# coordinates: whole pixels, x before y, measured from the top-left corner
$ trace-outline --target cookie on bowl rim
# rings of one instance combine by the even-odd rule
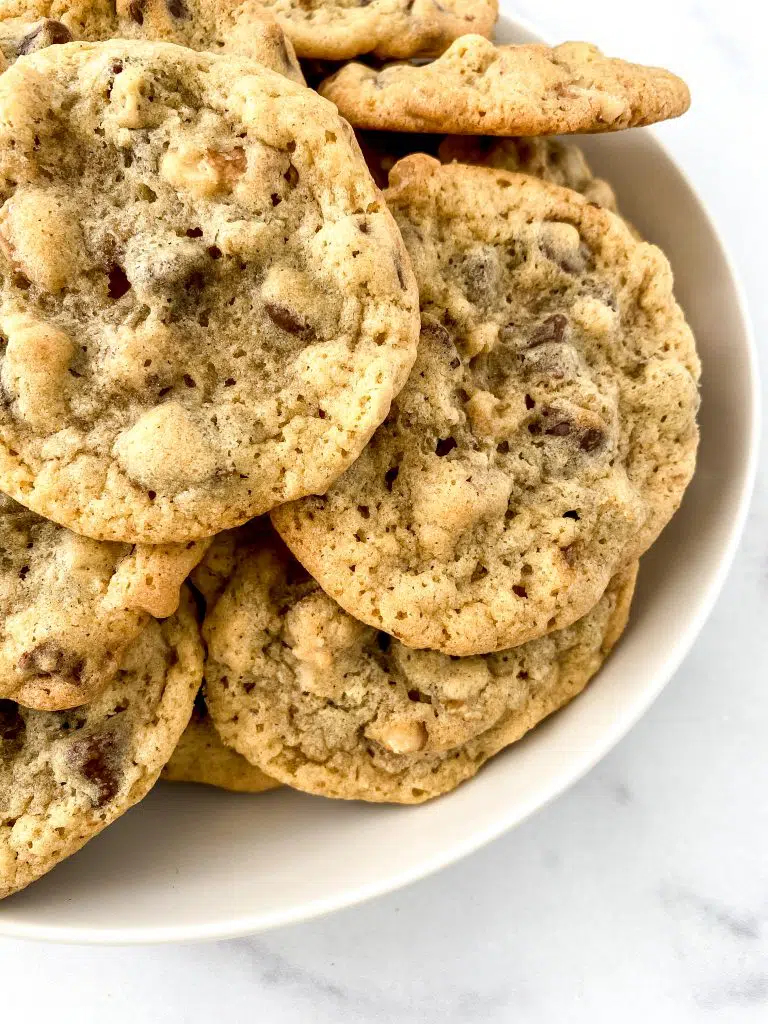
[[[625,627],[637,566],[618,574],[590,613],[570,627],[516,648],[484,656],[456,659],[434,651],[415,651],[347,614],[303,571],[275,536],[256,523],[215,540],[209,555],[231,574],[208,609],[202,630],[206,643],[206,697],[213,721],[224,741],[273,777],[293,787],[328,797],[415,804],[447,792],[476,773],[482,764],[580,692],[595,673]]]
[[[367,54],[380,58],[404,58],[442,53],[454,40],[469,32],[491,36],[498,14],[498,0],[364,0],[349,4],[343,0],[298,0],[261,0],[264,6],[272,12],[292,42],[300,58],[339,61]]]
[[[56,711],[87,703],[109,684],[117,672],[125,651],[154,617],[165,618],[177,611],[182,583],[206,551],[207,541],[162,546],[132,545],[90,540],[50,522],[0,493],[0,548],[4,554],[0,569],[0,699],[8,699],[37,710]]]
[[[462,657],[512,647],[567,625],[588,613],[615,575],[651,545],[678,506],[696,463],[699,366],[692,334],[673,296],[670,266],[658,248],[636,240],[620,218],[587,202],[583,196],[528,176],[457,164],[444,165],[418,154],[402,161],[391,171],[387,200],[398,221],[420,282],[423,325],[416,365],[388,416],[356,463],[328,492],[274,509],[271,519],[286,543],[328,594],[351,614],[416,648],[427,647]]]
[[[165,781],[203,784],[232,792],[258,794],[277,788],[280,784],[269,777],[222,741],[211,722],[204,697],[201,691],[197,696],[191,718],[170,759],[163,769],[160,778]]]
[[[276,21],[257,0],[120,0],[116,3],[99,0],[0,0],[0,49],[10,64],[20,57],[52,45],[74,41],[96,41],[119,38],[172,42],[195,50],[231,54],[256,60],[273,70],[304,85],[304,79],[293,47]]]
[[[164,544],[209,536],[294,497],[323,491],[360,453],[406,378],[415,357],[419,319],[416,283],[398,229],[368,173],[350,128],[324,99],[255,63],[191,51],[171,44],[115,40],[45,49],[18,62],[0,77],[0,375],[6,399],[0,411],[0,488],[40,514],[94,538]]]
[[[378,68],[356,63],[347,64],[319,86],[320,93],[335,103],[343,116],[357,129],[511,136],[525,136],[612,131],[653,123],[683,114],[691,103],[686,83],[665,69],[638,65],[606,56],[592,44],[571,41],[552,48],[542,44],[496,45],[479,35],[469,35],[456,40],[440,57],[427,64],[397,63]]]
[[[76,851],[149,792],[188,722],[202,673],[203,652],[189,594],[185,594],[177,614],[161,623],[152,622],[125,653],[119,672],[111,684],[87,706],[73,710],[53,712],[27,710],[10,701],[0,701],[0,899],[35,881]]]

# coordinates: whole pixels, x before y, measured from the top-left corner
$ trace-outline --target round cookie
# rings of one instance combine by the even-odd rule
[[[274,18],[255,0],[118,0],[117,4],[94,0],[0,0],[0,47],[9,64],[19,57],[54,44],[76,40],[96,41],[119,37],[123,38],[176,43],[195,50],[228,53],[256,60],[273,70],[303,85],[304,79],[293,47]]]
[[[421,291],[423,326],[417,363],[388,417],[356,464],[324,495],[274,509],[273,522],[291,549],[328,593],[352,615],[413,645],[464,656],[512,647],[574,622],[595,604],[613,576],[648,548],[677,508],[695,466],[698,362],[690,329],[673,298],[671,268],[658,248],[635,240],[622,220],[572,192],[527,176],[456,164],[445,165],[416,154],[392,169],[387,197],[409,248]]]
[[[533,175],[545,181],[580,192],[590,203],[617,212],[616,195],[607,181],[594,176],[581,149],[575,144],[548,137],[502,138],[491,136],[449,136],[442,140],[436,154],[442,163],[456,162]]]
[[[171,757],[162,772],[161,779],[172,782],[188,782],[204,784],[234,792],[261,793],[278,787],[279,783],[267,776],[235,751],[224,745],[210,720],[204,698],[199,693],[191,719]]]
[[[0,407],[0,488],[39,513],[95,539],[168,543],[209,536],[294,497],[321,492],[356,459],[402,386],[415,356],[419,321],[416,283],[397,228],[363,161],[351,131],[325,100],[255,63],[191,51],[170,44],[117,41],[49,48],[19,61],[0,77],[0,376],[5,400]]]
[[[88,706],[71,711],[47,712],[26,710],[10,701],[0,701],[0,899],[24,887],[65,859],[147,794],[170,756],[189,719],[202,671],[202,650],[190,600],[186,595],[176,616],[161,623],[152,622],[126,653],[116,679]]]
[[[486,760],[579,693],[599,667],[625,625],[634,584],[636,565],[613,578],[605,594],[586,616],[568,628],[516,648],[484,656],[457,660],[433,651],[415,651],[349,616],[305,574],[278,542],[255,527],[236,533],[232,573],[220,597],[208,610],[202,631],[207,645],[206,694],[212,719],[223,740],[277,780],[315,794],[338,798],[417,803],[446,792],[473,775]],[[220,542],[232,550],[232,537],[215,540],[211,556]]]
[[[479,35],[469,35],[455,41],[444,54],[429,64],[395,64],[378,69],[360,64],[348,64],[321,84],[318,91],[336,104],[344,117],[356,128],[380,130],[511,136],[553,135],[563,133],[612,131],[652,123],[683,114],[691,103],[686,83],[665,69],[632,64],[605,56],[592,44],[569,42],[553,48],[540,44],[497,46]]]
[[[452,41],[468,32],[490,37],[498,15],[498,0],[370,0],[261,0],[265,7],[272,12],[292,42],[299,57],[339,61],[368,53],[381,58],[404,58],[420,55],[442,53]]]
[[[35,514],[6,496],[0,494],[0,550],[4,553],[0,565],[0,698],[9,698],[28,707],[53,711],[84,704],[95,697],[115,676],[124,652],[152,619],[170,616],[178,607],[181,584],[206,551],[207,542],[200,541],[179,545],[151,546],[101,542],[81,537]]]

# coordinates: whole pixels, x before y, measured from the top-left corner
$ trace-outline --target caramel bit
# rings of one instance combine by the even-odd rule
[[[194,195],[204,197],[232,190],[247,169],[247,157],[245,151],[241,146],[225,152],[209,148],[202,150],[191,144],[185,143],[167,153],[163,159],[160,170],[162,175],[172,186],[180,191],[188,191]]]
[[[400,723],[395,723],[384,729],[376,736],[372,736],[384,747],[392,753],[399,755],[416,753],[426,746],[428,735],[425,725],[419,721],[405,721]]]

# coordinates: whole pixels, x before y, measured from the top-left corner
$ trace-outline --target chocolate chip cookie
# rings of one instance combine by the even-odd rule
[[[309,578],[276,541],[254,525],[236,533],[232,573],[221,595],[209,608],[202,630],[207,644],[206,689],[210,712],[221,737],[271,776],[294,787],[329,797],[414,803],[445,793],[472,776],[487,759],[577,694],[597,670],[625,625],[635,577],[635,566],[616,577],[594,609],[572,626],[514,649],[480,657],[454,659],[434,651],[415,651],[349,616]],[[212,558],[219,543],[232,546],[232,537],[214,540]]]
[[[262,771],[235,751],[223,743],[210,720],[204,698],[201,692],[196,699],[192,717],[169,761],[162,771],[161,778],[166,781],[199,783],[234,792],[259,793],[278,787],[279,783],[265,775]]]
[[[351,614],[415,647],[428,647],[455,655],[471,655],[512,647],[574,622],[591,609],[614,575],[648,548],[677,508],[695,466],[699,367],[691,331],[674,299],[670,267],[658,248],[636,240],[621,219],[574,193],[529,176],[457,164],[444,165],[417,154],[400,162],[391,172],[387,200],[401,228],[419,280],[423,322],[418,361],[388,417],[356,464],[322,497],[312,497],[274,510],[273,521],[291,549],[330,595]]]
[[[45,710],[58,710],[84,704],[109,684],[119,667],[124,652],[150,621],[151,616],[167,617],[177,609],[181,584],[203,555],[208,542],[200,541],[179,545],[141,546],[94,541],[77,535],[42,518],[4,495],[0,495],[0,549],[3,555],[0,565],[0,698],[10,698],[24,706]]]
[[[395,64],[380,69],[360,64],[348,64],[320,85],[319,92],[336,103],[343,116],[356,128],[381,130],[512,136],[550,135],[563,133],[611,131],[655,122],[683,114],[691,103],[686,83],[665,69],[642,66],[607,57],[591,44],[571,42],[552,48],[539,44],[497,46],[477,34],[457,39],[442,56],[427,65]]]
[[[262,0],[263,4],[276,18],[293,43],[299,57],[338,61],[369,53],[380,58],[404,58],[418,55],[442,53],[453,40],[469,32],[490,36],[498,14],[498,0],[370,0]]]
[[[70,855],[148,793],[171,754],[188,721],[202,672],[202,649],[189,598],[185,595],[177,615],[162,623],[152,622],[126,653],[114,682],[88,705],[72,711],[48,712],[27,710],[10,701],[0,700],[0,899],[32,882]]]
[[[0,0],[0,48],[9,64],[20,57],[49,46],[78,40],[95,41],[118,38],[173,42],[195,50],[228,53],[253,59],[297,82],[303,83],[304,79],[293,47],[276,21],[256,0],[117,0],[117,4],[91,0]]]
[[[441,141],[436,154],[443,163],[457,162],[533,175],[545,181],[580,192],[591,203],[616,212],[616,197],[608,182],[594,176],[581,149],[574,144],[550,137],[536,136],[524,138],[500,138],[492,136],[448,136]]]
[[[87,536],[115,541],[165,543],[210,536],[292,498],[323,491],[356,459],[406,379],[416,353],[419,317],[416,283],[397,226],[367,171],[351,131],[328,102],[254,62],[194,52],[169,44],[116,40],[48,48],[19,61],[0,77],[0,487],[31,509]]]

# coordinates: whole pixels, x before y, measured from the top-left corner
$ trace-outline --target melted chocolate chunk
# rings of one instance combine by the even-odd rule
[[[63,44],[73,41],[72,34],[64,24],[55,20],[45,19],[20,41],[17,50],[17,56],[23,56],[52,45]]]
[[[560,343],[564,341],[569,325],[568,318],[561,314],[555,314],[546,318],[532,333],[528,348],[536,347],[548,343]]]
[[[285,306],[272,302],[265,302],[265,311],[273,322],[280,328],[288,333],[296,335],[303,334],[308,330],[306,322],[294,311]]]
[[[94,786],[96,791],[95,806],[100,807],[114,799],[120,788],[121,774],[116,763],[117,755],[114,736],[108,734],[103,736],[96,735],[85,737],[72,743],[68,752],[68,762],[85,779]]]
[[[26,677],[49,678],[53,676],[59,676],[68,682],[76,684],[80,683],[85,662],[71,652],[66,651],[49,641],[45,641],[22,655],[17,664],[17,669]]]

